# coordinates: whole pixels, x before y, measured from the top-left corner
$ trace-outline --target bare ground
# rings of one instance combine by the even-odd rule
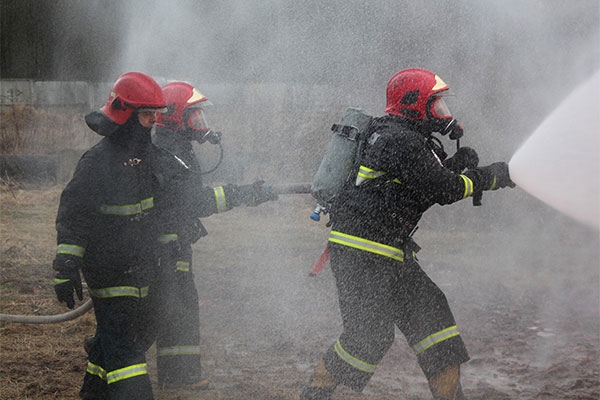
[[[599,235],[549,211],[537,216],[524,213],[500,226],[488,223],[495,218],[494,203],[488,201],[485,218],[481,211],[461,208],[434,210],[415,237],[424,249],[418,254],[422,265],[447,294],[472,358],[462,369],[464,389],[469,399],[579,399],[600,399]],[[196,244],[194,269],[200,297],[204,370],[216,389],[194,393],[155,390],[156,400],[235,400],[248,399],[271,400],[297,399],[301,389],[324,350],[335,340],[341,328],[334,283],[329,268],[314,278],[307,273],[325,245],[328,228],[307,218],[315,204],[308,195],[282,195],[278,201],[251,208],[240,208],[204,220],[210,234]],[[53,225],[60,189],[24,190],[3,188],[0,197],[0,314],[50,315],[67,311],[53,299],[51,265],[55,242]],[[0,323],[0,399],[76,399],[87,362],[81,341],[96,328],[91,312],[76,320],[52,325]],[[340,387],[334,399],[430,399],[427,384],[401,334],[362,395]],[[153,348],[148,354],[152,379],[155,379]],[[462,214],[476,214],[471,220],[461,220]],[[444,219],[443,214],[454,214],[452,220]]]

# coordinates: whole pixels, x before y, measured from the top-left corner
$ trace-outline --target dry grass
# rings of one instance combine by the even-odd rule
[[[89,129],[85,125],[83,114],[72,112],[54,112],[21,105],[16,105],[0,114],[0,154],[51,154],[67,148],[72,149],[81,149],[89,147],[98,141],[98,136],[90,133]]]
[[[66,312],[65,307],[58,304],[54,298],[51,263],[55,249],[54,220],[60,192],[58,187],[42,190],[23,190],[1,185],[0,192],[0,313],[19,315],[51,315]],[[81,345],[82,338],[94,332],[95,326],[93,315],[89,313],[79,319],[61,324],[46,325],[0,324],[0,351],[2,358],[0,365],[0,399],[76,399],[85,364],[85,354]]]

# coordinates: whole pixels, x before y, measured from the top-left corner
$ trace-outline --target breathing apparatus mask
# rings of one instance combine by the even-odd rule
[[[208,125],[203,108],[197,107],[187,107],[183,113],[183,128],[177,133],[184,136],[187,140],[196,141],[201,144],[207,142],[207,141],[212,144],[219,144],[222,136],[221,132],[211,130]]]
[[[426,129],[432,132],[438,132],[443,136],[447,135],[452,140],[459,140],[463,135],[463,128],[452,115],[442,95],[435,95],[430,98],[426,107],[427,113],[427,119],[423,122],[425,129]]]

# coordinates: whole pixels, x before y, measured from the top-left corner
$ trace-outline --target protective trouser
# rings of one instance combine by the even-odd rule
[[[148,287],[120,286],[89,290],[93,301],[97,324],[96,336],[90,343],[86,373],[80,394],[81,398],[121,400],[146,400],[153,399],[151,383],[148,374],[145,353],[151,346],[155,338],[155,330],[153,326],[153,309]]]
[[[161,257],[161,262],[156,294],[158,298],[157,311],[159,318],[157,329],[157,364],[159,387],[172,385],[176,386],[196,383],[201,380],[199,301],[192,270],[192,249],[190,244],[179,251],[176,257]]]
[[[376,248],[380,244],[372,242],[352,247],[337,243],[330,238],[330,260],[339,295],[339,301],[344,330],[338,340],[329,348],[324,357],[325,365],[336,381],[360,392],[371,378],[377,366],[393,343],[397,326],[415,352],[419,363],[428,380],[450,366],[465,362],[470,358],[457,329],[455,321],[444,294],[419,266],[411,250],[395,249],[384,245],[381,253],[368,247]],[[383,251],[394,256],[382,255]]]

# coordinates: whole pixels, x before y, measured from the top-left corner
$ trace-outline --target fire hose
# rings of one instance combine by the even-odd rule
[[[31,324],[49,324],[65,322],[71,320],[73,320],[83,315],[93,307],[92,300],[90,298],[74,310],[62,314],[52,315],[18,315],[0,314],[0,322]]]

